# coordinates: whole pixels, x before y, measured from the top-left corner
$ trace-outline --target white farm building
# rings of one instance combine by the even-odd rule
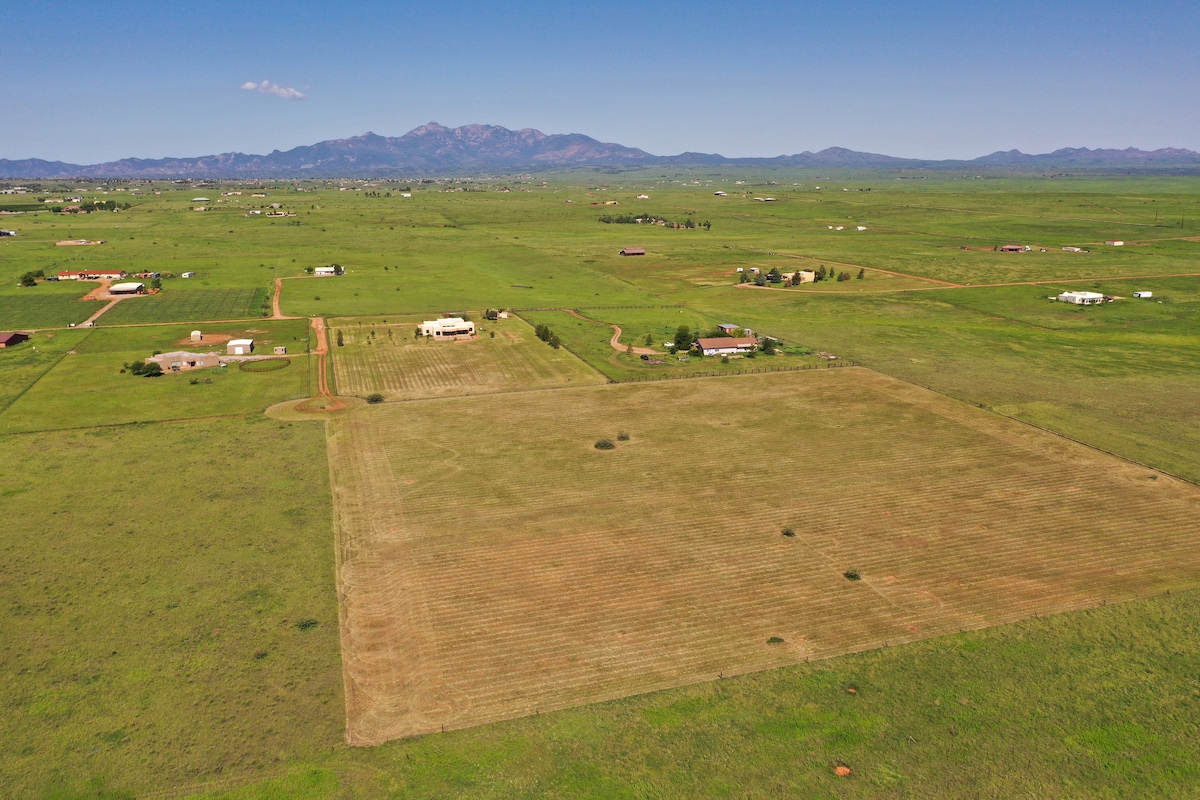
[[[249,355],[253,353],[254,347],[254,343],[253,339],[243,338],[245,339],[236,339],[230,340],[227,344],[227,354],[232,355]]]
[[[422,322],[419,327],[420,335],[439,340],[447,340],[468,339],[475,336],[476,331],[474,322],[468,321],[458,317],[451,317]]]
[[[1072,292],[1064,292],[1058,295],[1056,299],[1061,302],[1065,302],[1080,305],[1090,305],[1103,303],[1105,299],[1104,295],[1096,292],[1080,291],[1074,291]]]

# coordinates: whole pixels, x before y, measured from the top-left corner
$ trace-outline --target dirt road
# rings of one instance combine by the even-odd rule
[[[573,309],[564,309],[571,315],[586,321],[609,325],[613,329],[614,333],[610,340],[610,344],[613,349],[623,353],[630,351],[628,346],[621,345],[620,340],[622,334],[622,330],[618,325],[611,323],[606,323],[586,317],[579,313]],[[632,346],[632,353],[639,355],[661,355],[660,351],[650,348]]]

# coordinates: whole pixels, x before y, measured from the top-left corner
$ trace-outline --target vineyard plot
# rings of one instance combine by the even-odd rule
[[[1200,489],[1177,480],[867,370],[845,369],[493,395],[361,408],[330,423],[330,458],[333,478],[349,739],[360,744],[498,720],[1114,601],[1197,585],[1200,574]],[[602,437],[615,442],[613,450],[594,447]]]
[[[338,393],[350,395],[382,394],[386,399],[395,400],[603,383],[605,379],[565,349],[555,349],[535,337],[533,329],[521,320],[513,318],[479,323],[479,336],[471,341],[445,342],[415,338],[415,323],[346,325],[333,329],[333,362]]]

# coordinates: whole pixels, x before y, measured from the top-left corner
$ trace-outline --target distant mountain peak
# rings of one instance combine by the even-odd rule
[[[534,128],[511,130],[497,125],[472,124],[449,128],[433,120],[398,137],[381,136],[373,132],[260,155],[227,153],[196,158],[128,159],[86,166],[33,159],[14,161],[0,159],[0,177],[25,178],[197,178],[210,179],[384,176],[407,177],[586,167],[668,166],[673,167],[962,169],[976,167],[1042,169],[1200,169],[1200,154],[1185,149],[1165,148],[1161,150],[1064,148],[1043,155],[1028,155],[1018,150],[998,151],[970,161],[940,161],[899,158],[835,147],[770,158],[728,158],[720,155],[688,152],[675,156],[656,156],[636,148],[600,141],[581,134],[546,134]]]

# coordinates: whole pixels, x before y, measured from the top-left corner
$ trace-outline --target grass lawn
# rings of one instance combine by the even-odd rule
[[[868,371],[844,369],[493,396],[486,403],[456,398],[360,409],[334,421],[330,446],[338,525],[346,671],[355,689],[349,700],[351,742],[364,743],[476,724],[1051,613],[1196,586],[1200,489]],[[608,453],[592,447],[603,436],[618,443]]]
[[[330,541],[330,513],[322,427],[254,418],[6,436],[0,442],[0,511],[5,521],[0,547],[6,570],[0,589],[4,635],[0,637],[0,742],[0,795],[7,797],[128,797],[222,776],[248,781],[276,771],[279,757],[323,752],[342,736],[342,692]]]
[[[556,350],[536,338],[533,329],[517,317],[493,321],[477,319],[478,339],[461,342],[436,342],[413,338],[414,324],[343,326],[332,331],[334,372],[339,393],[363,397],[376,392],[390,400],[483,393],[602,383],[605,378],[563,348]],[[339,333],[343,344],[336,344]]]

